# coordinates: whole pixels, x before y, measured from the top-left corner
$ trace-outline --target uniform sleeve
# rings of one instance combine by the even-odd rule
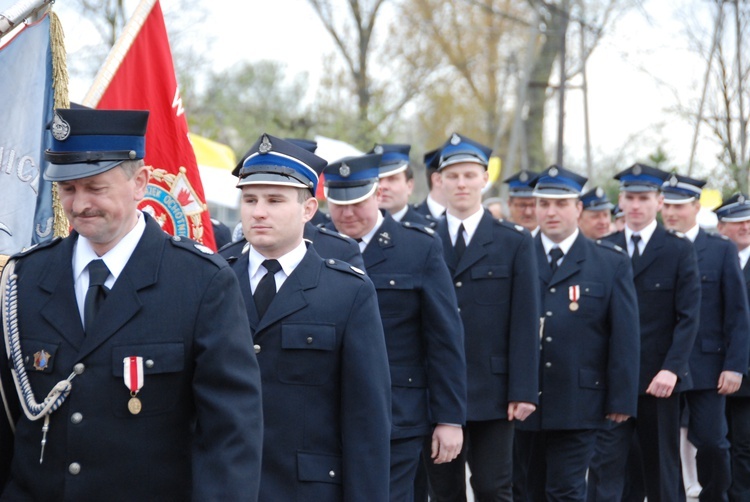
[[[193,476],[193,500],[256,500],[259,492],[263,426],[259,367],[252,349],[253,345],[249,326],[236,276],[228,266],[223,266],[207,285],[200,308],[194,336],[195,351],[193,389],[197,418],[192,454]]]
[[[607,397],[605,405],[605,413],[620,413],[632,416],[636,416],[638,395],[640,351],[640,333],[638,303],[633,277],[632,267],[624,254],[616,268],[613,278],[614,282],[609,307],[609,326],[611,331],[608,350],[607,379]]]
[[[509,334],[510,339],[508,359],[509,368],[508,385],[508,398],[510,402],[529,402],[538,405],[539,377],[539,336],[540,298],[538,273],[536,263],[536,255],[530,235],[524,234],[521,244],[516,251],[513,266],[513,282],[510,300],[511,320]]]
[[[458,309],[457,300],[449,272],[442,255],[442,245],[440,239],[436,238],[432,242],[423,275],[424,281],[421,300],[421,310],[423,334],[428,360],[428,384],[431,416],[433,423],[454,424],[464,424],[466,417],[466,368],[463,325]]]
[[[724,339],[726,344],[726,350],[723,371],[733,371],[743,374],[747,371],[748,363],[748,356],[750,352],[750,317],[747,307],[747,293],[744,278],[739,263],[735,246],[727,242],[724,252],[722,272],[723,298]]]
[[[700,278],[696,254],[692,245],[688,242],[684,242],[678,260],[678,266],[676,270],[674,291],[676,324],[672,336],[672,342],[661,368],[675,373],[681,379],[688,375],[689,367],[689,357],[698,332],[699,325],[701,298],[701,291]]]
[[[391,421],[391,380],[384,336],[375,289],[367,278],[360,287],[354,299],[344,333],[341,374],[341,405],[343,476],[343,500],[357,502],[389,500],[390,443]]]

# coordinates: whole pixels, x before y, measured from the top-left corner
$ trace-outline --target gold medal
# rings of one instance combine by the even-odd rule
[[[136,397],[131,397],[131,398],[128,402],[128,410],[129,410],[131,414],[136,415],[141,412],[142,406],[141,401]]]
[[[578,303],[574,301],[575,302],[570,303],[569,308],[573,313],[579,309],[579,305]]]

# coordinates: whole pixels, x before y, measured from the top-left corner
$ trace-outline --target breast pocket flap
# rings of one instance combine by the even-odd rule
[[[297,454],[297,461],[298,477],[299,481],[312,482],[319,482],[337,484],[342,484],[342,474],[341,470],[342,462],[340,455],[299,451]]]
[[[182,371],[184,367],[185,353],[184,343],[178,342],[160,343],[116,346],[112,349],[113,376],[123,376],[123,371],[124,359],[128,357],[142,357],[144,375],[166,373],[170,373]]]
[[[334,325],[328,324],[282,324],[281,331],[281,344],[283,349],[292,349],[321,350],[330,351],[334,349],[336,344],[336,331]]]

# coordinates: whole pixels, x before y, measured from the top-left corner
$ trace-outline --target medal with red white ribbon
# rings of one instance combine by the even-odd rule
[[[569,286],[569,298],[571,302],[569,306],[569,309],[574,312],[578,310],[579,306],[578,301],[580,297],[580,285]]]
[[[133,356],[123,358],[123,377],[125,385],[129,390],[131,398],[128,402],[128,409],[133,416],[141,412],[142,406],[141,400],[136,397],[138,393],[143,386],[144,382],[143,361],[143,357]]]

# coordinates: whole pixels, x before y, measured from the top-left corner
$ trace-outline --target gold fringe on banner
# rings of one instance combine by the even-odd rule
[[[52,54],[54,105],[55,108],[70,108],[68,85],[69,81],[67,67],[67,56],[64,44],[64,34],[62,25],[56,13],[50,11],[50,42]],[[54,237],[66,237],[69,233],[69,223],[62,208],[59,198],[57,183],[53,183],[53,193],[54,233]]]

